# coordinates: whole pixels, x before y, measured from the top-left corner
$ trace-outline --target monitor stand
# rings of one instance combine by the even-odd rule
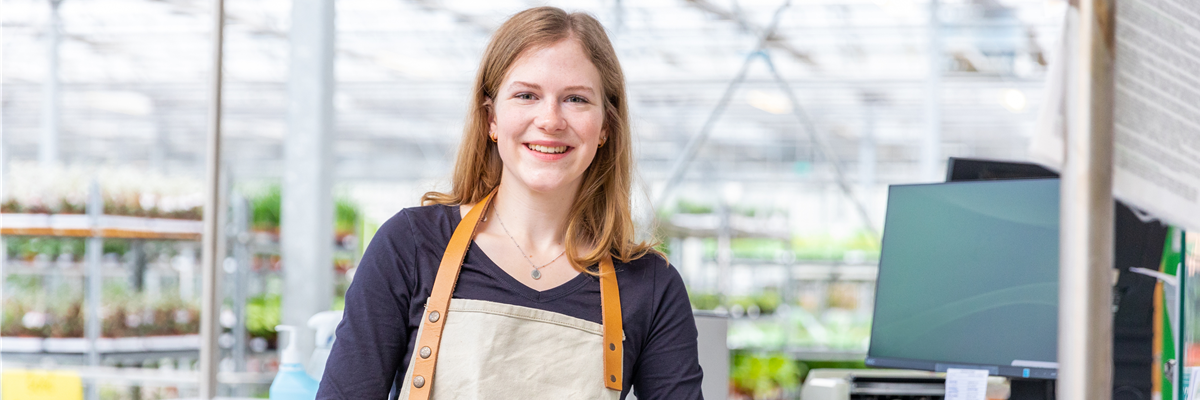
[[[1012,378],[1010,381],[1010,400],[1055,400],[1055,380],[1050,380],[1032,379]]]

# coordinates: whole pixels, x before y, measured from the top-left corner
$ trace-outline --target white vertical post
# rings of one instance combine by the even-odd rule
[[[281,244],[285,288],[282,300],[282,323],[298,327],[295,342],[302,355],[311,352],[314,346],[314,334],[305,328],[308,318],[331,307],[333,294],[333,242],[332,159],[334,68],[334,2],[330,0],[294,0],[290,38],[291,55],[289,78],[289,119],[287,137],[285,141],[285,165],[281,217]]]
[[[209,128],[206,143],[206,161],[205,168],[206,180],[203,223],[201,268],[202,272],[201,321],[200,375],[199,398],[206,400],[214,398],[217,394],[217,374],[219,349],[217,341],[219,326],[220,298],[217,286],[220,268],[217,263],[224,258],[219,252],[219,242],[223,240],[222,219],[224,212],[222,208],[221,165],[221,128],[224,4],[224,0],[215,0],[213,12],[213,66],[210,93]]]
[[[921,181],[936,181],[942,175],[938,168],[941,157],[941,108],[942,48],[940,38],[939,0],[929,0],[928,61],[928,76],[926,82],[925,117],[927,130],[921,138],[921,144],[919,156],[919,172]]]
[[[1058,356],[1059,363],[1057,397],[1062,400],[1109,400],[1112,393],[1112,284],[1114,216],[1112,191],[1113,129],[1112,115],[1113,109],[1114,2],[1110,0],[1080,0],[1069,12],[1078,12],[1077,52],[1065,56],[1075,58],[1068,72],[1068,125],[1061,185],[1061,215]]]
[[[45,166],[53,165],[59,163],[60,84],[59,79],[59,50],[61,39],[61,23],[59,9],[62,0],[49,0],[50,10],[50,15],[47,32],[47,57],[46,77],[43,83],[42,116],[41,134],[38,151],[38,160],[40,165]]]
[[[92,233],[85,245],[86,269],[86,304],[85,335],[87,344],[87,362],[89,366],[98,366],[100,362],[100,356],[97,346],[97,340],[101,334],[102,323],[99,310],[101,306],[102,296],[102,266],[103,240],[100,235],[101,230],[100,221],[103,211],[103,202],[98,182],[94,180],[89,184],[88,197],[86,209]],[[87,400],[99,400],[99,380],[92,379],[87,383]]]
[[[246,372],[246,338],[247,334],[246,317],[246,303],[248,287],[249,272],[251,268],[250,255],[248,245],[250,240],[249,223],[249,202],[237,192],[231,196],[232,216],[230,233],[234,239],[232,251],[232,262],[234,266],[233,276],[234,282],[232,308],[237,318],[231,332],[235,338],[231,356],[234,360],[235,372]]]

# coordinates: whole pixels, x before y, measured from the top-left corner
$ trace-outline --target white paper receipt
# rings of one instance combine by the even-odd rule
[[[1188,378],[1185,382],[1186,386],[1186,400],[1196,400],[1200,399],[1200,367],[1190,367],[1185,369]]]
[[[946,373],[945,400],[986,400],[987,380],[988,374],[987,370],[949,368]]]

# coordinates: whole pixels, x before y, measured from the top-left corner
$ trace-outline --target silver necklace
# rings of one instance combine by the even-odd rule
[[[506,234],[518,249],[532,268],[531,277],[536,280],[540,279],[541,276],[540,269],[545,267],[555,262],[565,254],[565,250],[549,262],[539,267],[531,261],[531,256],[528,256],[523,250],[515,239],[507,229],[502,220],[497,210],[495,213],[496,217]]]

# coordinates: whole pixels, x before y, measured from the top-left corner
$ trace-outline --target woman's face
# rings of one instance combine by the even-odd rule
[[[516,183],[536,192],[551,192],[563,189],[577,190],[584,172],[595,156],[598,146],[605,137],[603,129],[604,107],[600,74],[576,39],[569,38],[546,47],[528,49],[512,64],[494,99],[489,134],[496,139],[499,153],[504,165],[502,181]]]

